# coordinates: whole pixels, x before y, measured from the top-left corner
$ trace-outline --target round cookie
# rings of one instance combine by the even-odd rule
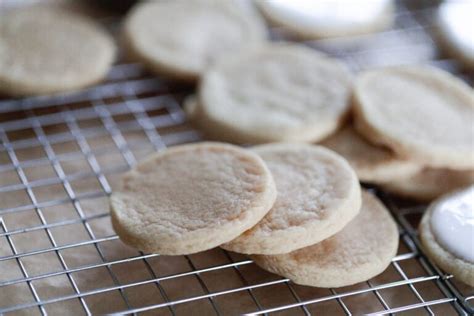
[[[466,27],[466,22],[472,20],[472,12],[474,12],[474,2],[470,1],[448,1],[442,3],[439,7],[437,17],[437,33],[444,47],[449,54],[459,59],[466,66],[472,69],[474,68],[474,27]]]
[[[423,201],[429,201],[449,192],[474,183],[474,170],[466,170],[460,171],[445,169],[438,169],[426,168],[405,179],[396,179],[390,182],[380,183],[380,186],[387,191],[405,197]]]
[[[455,242],[457,247],[470,248],[470,256],[472,257],[473,248],[472,248],[474,236],[472,228],[472,225],[461,228],[471,237],[456,240],[460,227],[455,225],[451,226],[453,223],[452,219],[446,218],[439,224],[445,226],[446,232],[450,236],[440,236],[440,232],[434,229],[433,222],[434,212],[443,210],[436,209],[442,207],[444,203],[449,203],[450,208],[456,207],[452,203],[457,203],[461,194],[468,194],[467,198],[470,199],[470,204],[465,206],[470,207],[471,214],[467,220],[471,222],[474,217],[472,200],[474,199],[473,192],[473,187],[465,190],[461,190],[447,195],[432,203],[423,216],[422,220],[419,227],[420,237],[423,247],[428,256],[434,260],[437,265],[447,272],[453,274],[454,277],[471,286],[474,286],[474,262],[460,256],[460,254],[456,254],[447,247],[447,241]],[[460,213],[456,210],[454,223],[459,221],[462,217]]]
[[[0,93],[18,96],[55,93],[77,89],[93,84],[105,77],[114,59],[115,53],[115,46],[111,38],[92,21],[86,18],[58,8],[46,7],[28,7],[20,9],[10,10],[0,15]]]
[[[338,61],[330,58],[312,49],[297,44],[271,44],[236,55],[220,62],[206,72],[200,85],[199,94],[197,124],[206,132],[227,141],[241,143],[260,143],[284,141],[305,142],[317,141],[329,135],[338,128],[348,112],[351,84],[351,75],[345,66]]]
[[[474,169],[474,129],[472,125],[474,118],[474,94],[468,85],[446,72],[431,67],[413,66],[393,67],[369,71],[360,75],[356,81],[354,92],[355,106],[355,125],[357,130],[374,143],[388,146],[401,156],[409,158],[417,163],[433,167],[459,169]]]
[[[131,56],[145,63],[150,69],[158,74],[164,74],[183,80],[194,81],[219,57],[258,45],[265,41],[267,34],[263,23],[256,14],[246,11],[235,2],[214,0],[177,0],[173,1],[152,1],[139,4],[133,8],[126,18],[123,32],[123,37],[127,49]]]
[[[218,143],[199,143],[173,147],[150,157],[123,176],[120,189],[112,194],[110,199],[112,223],[116,232],[125,243],[144,251],[170,255],[188,254],[210,249],[235,238],[258,222],[271,208],[276,198],[276,190],[272,175],[260,157],[252,152],[235,146]]]
[[[351,36],[365,34],[380,31],[387,28],[393,23],[394,17],[394,6],[392,0],[364,1],[351,2],[346,0],[332,1],[304,1],[258,0],[256,2],[266,18],[275,25],[280,26],[301,38],[310,39]]]
[[[413,162],[396,156],[392,151],[385,147],[381,146],[377,146],[369,142],[356,132],[352,125],[347,125],[320,143],[321,145],[325,146],[343,156],[354,169],[358,177],[361,181],[374,183],[385,182],[395,179],[404,179],[418,172],[421,168],[419,165]]]
[[[306,144],[298,144],[277,143],[254,147],[253,151],[260,155],[271,171],[277,187],[277,198],[271,210],[258,224],[235,239],[221,246],[224,249],[247,254],[280,254],[285,253],[314,244],[331,236],[339,231],[358,214],[361,204],[361,189],[356,175],[347,162],[337,154],[323,147]]]
[[[351,285],[368,280],[384,271],[396,254],[399,240],[397,225],[387,210],[378,199],[369,193],[362,192],[362,206],[359,214],[337,234],[317,244],[297,250],[287,254],[277,255],[257,255],[251,256],[255,263],[264,269],[290,279],[297,284],[321,287],[339,287]]]

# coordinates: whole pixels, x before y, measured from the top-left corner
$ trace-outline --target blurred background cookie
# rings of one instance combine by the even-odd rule
[[[115,46],[111,37],[90,19],[62,9],[50,7],[25,7],[27,8],[13,9],[0,13],[0,92],[6,94],[17,96],[39,94],[48,94],[78,89],[96,83],[105,77],[115,57]]]
[[[474,115],[474,95],[471,88],[464,82],[448,73],[432,67],[410,66],[384,68],[368,71],[359,75],[354,87],[355,126],[358,131],[374,143],[386,145],[399,155],[412,160],[422,165],[455,169],[474,169],[474,131],[473,127]]]
[[[394,5],[392,0],[361,0],[352,2],[346,0],[328,1],[294,0],[290,1],[280,0],[255,0],[256,3],[266,18],[272,23],[298,36],[306,39],[310,38],[312,39],[336,37],[344,37],[369,33],[383,30],[392,24],[394,17],[393,13],[394,9]]]
[[[230,1],[206,0],[178,0],[174,1],[148,1],[137,4],[126,17],[123,28],[123,39],[130,58],[143,62],[150,70],[158,74],[189,81],[196,81],[202,73],[220,57],[224,57],[228,55],[250,47],[257,46],[266,40],[266,30],[264,25],[257,15],[248,12],[236,2]]]
[[[194,120],[199,128],[209,137],[237,143],[260,143],[282,141],[309,142],[320,140],[333,132],[341,125],[349,111],[349,102],[352,77],[347,68],[337,60],[309,48],[296,44],[280,43],[267,45],[232,56],[218,63],[205,73],[198,91],[198,104],[195,110]]]

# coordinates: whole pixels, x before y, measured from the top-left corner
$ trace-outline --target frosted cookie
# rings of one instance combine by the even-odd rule
[[[256,2],[266,18],[274,24],[282,27],[298,36],[305,38],[312,38],[316,39],[321,38],[349,36],[364,34],[383,30],[390,26],[394,19],[393,11],[394,10],[393,0],[367,0],[352,2],[346,0],[330,1],[317,1],[295,0],[291,1],[281,0],[257,0]]]
[[[354,93],[355,98],[355,125],[358,131],[373,142],[379,144],[383,144],[391,148],[401,156],[406,157],[420,164],[435,167],[442,167],[454,169],[474,169],[474,129],[472,123],[474,119],[474,94],[468,85],[455,77],[444,71],[429,67],[415,66],[385,68],[366,72],[360,75],[356,81]]]
[[[130,12],[125,21],[123,36],[126,46],[131,56],[143,62],[153,71],[159,74],[169,75],[179,79],[188,80],[195,80],[219,57],[258,45],[265,41],[266,35],[265,26],[258,16],[246,11],[235,2],[214,0],[177,0],[173,1],[152,1],[139,4]]]
[[[314,244],[338,232],[359,213],[361,202],[361,192],[358,180],[354,172],[346,161],[335,153],[323,147],[304,144],[295,144],[277,143],[254,147],[253,150],[262,157],[273,175],[277,189],[277,199],[269,213],[255,226],[231,242],[220,246],[225,249],[246,254],[281,254]]]
[[[56,8],[27,7],[8,11],[0,15],[0,93],[18,96],[53,93],[78,89],[93,84],[105,77],[114,59],[115,53],[115,47],[111,38],[101,29],[87,18]]]
[[[461,190],[445,196],[438,200],[432,203],[422,219],[419,229],[423,248],[432,260],[445,271],[452,274],[456,278],[470,286],[474,286],[474,185],[466,189]]]
[[[290,279],[297,284],[321,287],[343,287],[365,281],[383,272],[396,254],[399,240],[397,226],[388,211],[377,198],[366,192],[362,192],[362,206],[359,214],[351,222],[335,235],[317,244],[297,250],[287,254],[266,256],[262,255],[251,256],[255,263],[264,269]]]
[[[235,238],[261,220],[273,205],[276,197],[276,188],[270,172],[260,157],[252,152],[235,146],[218,143],[201,143],[173,147],[152,156],[124,175],[121,181],[121,189],[113,193],[110,200],[113,227],[122,240],[127,244],[144,251],[170,255],[188,254],[210,249]]]
[[[335,131],[341,124],[349,109],[349,98],[351,86],[351,75],[345,66],[338,61],[309,48],[294,44],[269,44],[269,45],[230,57],[218,63],[206,73],[200,85],[198,107],[198,125],[207,133],[223,140],[241,143],[259,143],[283,141],[307,142],[320,140]]]
[[[320,144],[333,150],[347,159],[349,163],[354,169],[358,177],[361,181],[378,183],[390,181],[394,179],[401,179],[406,178],[418,172],[421,168],[419,165],[408,160],[397,157],[392,151],[385,147],[381,146],[377,146],[369,142],[356,132],[352,125],[347,125],[336,133],[323,141]]]
[[[380,183],[380,186],[387,191],[401,196],[418,200],[427,201],[432,200],[446,193],[474,183],[474,170],[468,170],[458,171],[446,169],[436,169],[426,168],[405,179],[398,179],[384,183]]]
[[[445,49],[452,55],[457,58],[467,66],[474,69],[474,28],[468,26],[472,19],[472,12],[474,12],[474,2],[470,1],[447,1],[449,2],[444,2],[440,5],[437,16],[437,30]]]

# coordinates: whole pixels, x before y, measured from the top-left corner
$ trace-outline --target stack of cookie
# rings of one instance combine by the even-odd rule
[[[447,73],[433,68],[417,66],[395,67],[368,71],[357,76],[353,85],[349,72],[338,62],[312,50],[293,44],[269,44],[258,49],[248,51],[216,64],[204,74],[199,87],[198,96],[187,100],[185,107],[189,117],[208,138],[240,143],[259,143],[283,141],[304,142],[319,142],[344,156],[356,171],[361,181],[377,184],[388,191],[411,198],[422,200],[431,200],[444,193],[474,183],[474,102],[472,90],[467,84]],[[352,107],[355,117],[347,119]]]
[[[229,144],[208,142],[174,147],[154,155],[123,176],[121,186],[111,197],[111,214],[114,228],[124,242],[141,250],[168,255],[190,254],[220,246],[225,249],[251,255],[257,264],[266,269],[290,278],[300,284],[324,287],[345,286],[366,280],[382,272],[390,263],[398,248],[398,231],[395,223],[383,205],[370,193],[362,192],[356,175],[345,159],[329,149],[317,145],[286,143],[274,143],[246,149]]]
[[[368,71],[359,75],[356,80],[353,92],[354,124],[358,134],[350,133],[352,138],[356,137],[367,145],[362,153],[349,145],[355,143],[342,131],[324,143],[329,147],[339,151],[351,161],[358,161],[352,165],[358,165],[368,174],[359,173],[360,180],[376,183],[386,190],[408,197],[423,200],[431,200],[442,194],[474,183],[474,95],[472,89],[466,83],[443,71],[428,67],[395,67]],[[364,157],[371,158],[377,157],[372,167],[363,164]]]

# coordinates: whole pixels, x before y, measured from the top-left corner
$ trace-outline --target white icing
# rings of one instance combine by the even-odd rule
[[[360,0],[356,1],[342,0],[323,1],[315,0],[264,0],[267,7],[271,10],[273,14],[284,20],[290,21],[309,28],[316,27],[331,29],[343,29],[369,24],[380,18],[380,15],[384,13],[391,4],[391,0]]]
[[[437,241],[443,248],[457,257],[469,262],[474,263],[474,186],[469,187],[471,188],[456,193],[449,197],[439,202],[433,209],[431,217],[431,226],[433,234]]]
[[[452,42],[456,46],[472,58],[474,58],[474,25],[473,21],[474,5],[474,1],[467,0],[465,1],[448,1],[443,3],[440,7],[438,14],[439,22],[443,32],[445,32],[448,37]]]

